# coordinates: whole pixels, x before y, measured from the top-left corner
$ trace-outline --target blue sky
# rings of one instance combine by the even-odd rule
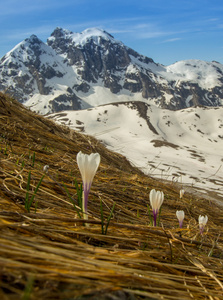
[[[104,29],[126,45],[132,48],[141,54],[151,57],[155,62],[167,65],[180,60],[191,59],[199,59],[209,61],[216,60],[223,64],[223,0],[217,0],[115,0],[37,0],[33,1],[27,0],[0,0],[0,58],[17,44],[32,34],[36,34],[44,43],[56,27],[61,27],[76,32],[80,32],[89,27],[97,27]]]

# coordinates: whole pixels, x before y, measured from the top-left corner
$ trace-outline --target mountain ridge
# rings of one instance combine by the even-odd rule
[[[126,46],[104,30],[93,28],[86,29],[81,33],[76,33],[57,27],[45,43],[34,35],[18,44],[0,60],[0,90],[7,92],[37,112],[43,114],[58,112],[63,110],[84,109],[102,104],[124,101],[142,101],[166,109],[177,110],[196,105],[219,106],[223,105],[223,65],[217,62],[206,62],[199,60],[180,61],[167,67],[154,62],[152,58],[144,56]]]

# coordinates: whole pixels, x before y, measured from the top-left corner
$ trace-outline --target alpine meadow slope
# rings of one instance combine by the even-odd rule
[[[46,300],[53,299],[105,300],[109,299],[124,300],[163,299],[167,300],[192,299],[222,299],[223,286],[222,281],[223,276],[222,261],[223,255],[222,220],[222,210],[217,204],[200,197],[185,193],[181,200],[179,191],[181,187],[176,184],[170,184],[146,175],[129,164],[126,158],[105,148],[98,140],[56,123],[27,109],[16,100],[0,93],[0,266],[0,293],[1,299],[13,300],[18,299]],[[78,205],[78,196],[75,181],[79,188],[82,181],[80,171],[77,164],[77,155],[80,151],[87,154],[94,152],[100,154],[101,162],[96,174],[89,194],[88,209],[89,218],[85,221]],[[164,198],[160,219],[155,228],[151,222],[148,211],[152,214],[150,203],[150,192],[155,189],[163,192]],[[179,224],[176,214],[177,209],[185,212],[183,227],[179,229]],[[198,221],[202,215],[209,220],[201,232]],[[101,229],[106,226],[110,214],[111,218],[106,235]],[[27,200],[31,200],[35,196],[28,212],[25,205]],[[49,165],[48,172],[43,171],[45,165]],[[111,215],[111,210],[115,203],[115,209]],[[42,178],[41,183],[37,191],[38,184]]]

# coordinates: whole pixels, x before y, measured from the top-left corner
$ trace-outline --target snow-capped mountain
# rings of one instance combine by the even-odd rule
[[[48,39],[46,44],[33,35],[20,43],[0,60],[0,90],[4,90],[37,112],[44,114],[61,111],[62,110],[83,109],[109,103],[125,101],[140,101],[160,107],[175,110],[181,109],[196,105],[219,106],[223,105],[223,65],[217,62],[207,62],[196,60],[181,61],[169,66],[165,66],[155,63],[152,59],[139,54],[116,39],[108,33],[99,29],[91,28],[77,34],[57,27]]]
[[[19,44],[2,58],[0,69],[0,86],[1,90],[6,90],[21,102],[32,107],[40,106],[40,113],[44,114],[49,112],[49,110],[54,111],[62,110],[68,107],[65,105],[69,102],[70,109],[80,109],[81,107],[79,99],[62,80],[67,80],[67,73],[75,79],[75,75],[72,68],[64,64],[63,58],[56,53],[53,49],[33,35]]]
[[[100,140],[111,150],[122,154],[134,165],[139,168],[145,173],[163,180],[178,181],[186,190],[190,187],[194,187],[196,191],[208,194],[222,201],[223,193],[223,158],[222,154],[223,144],[223,107],[208,108],[206,107],[196,107],[175,111],[168,110],[159,108],[153,105],[149,105],[144,102],[136,101],[135,102],[115,103],[78,111],[66,111],[47,116],[59,123],[67,125],[71,128],[93,136]]]

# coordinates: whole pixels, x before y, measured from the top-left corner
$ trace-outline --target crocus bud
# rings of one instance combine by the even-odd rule
[[[185,192],[184,189],[181,189],[180,192],[180,198],[183,198]]]
[[[48,173],[49,165],[45,165],[43,168],[43,172]]]
[[[150,202],[153,212],[154,222],[154,226],[156,226],[156,222],[159,211],[164,199],[164,195],[162,191],[157,191],[154,189],[153,188],[150,192]]]
[[[100,163],[100,155],[97,153],[91,153],[90,155],[84,154],[80,151],[77,155],[77,163],[82,177],[83,185],[83,193],[82,206],[82,210],[84,214],[84,219],[88,219],[87,212],[88,196],[89,194],[92,182]]]
[[[181,211],[176,211],[176,215],[178,219],[179,223],[179,227],[182,228],[183,224],[183,219],[184,221],[185,214],[183,210],[179,210]]]
[[[198,222],[199,222],[199,226],[201,235],[203,235],[205,225],[206,225],[208,220],[208,216],[206,215],[207,216],[203,216],[199,215]]]

